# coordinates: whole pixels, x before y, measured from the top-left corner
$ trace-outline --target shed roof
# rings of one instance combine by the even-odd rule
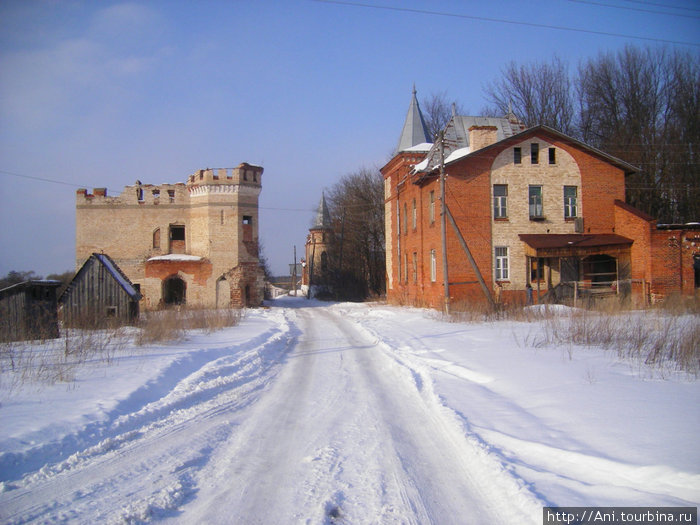
[[[47,280],[37,279],[35,280],[30,280],[21,282],[2,289],[0,289],[0,298],[6,297],[20,292],[28,288],[44,287],[55,288],[61,286],[61,282],[56,280]]]
[[[520,239],[531,247],[537,249],[578,248],[586,248],[619,245],[629,245],[633,244],[633,240],[616,234],[519,234]]]
[[[103,264],[110,274],[114,277],[129,296],[136,300],[141,300],[141,295],[128,278],[116,264],[107,254],[93,253],[93,256],[102,264]]]
[[[78,271],[73,278],[59,300],[63,302],[65,296],[70,293],[73,284],[90,262],[92,260],[96,261],[103,266],[107,271],[118,283],[131,298],[137,301],[141,299],[142,296],[128,278],[113,260],[107,254],[101,253],[93,253]]]

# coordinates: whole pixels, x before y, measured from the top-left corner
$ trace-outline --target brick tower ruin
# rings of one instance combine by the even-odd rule
[[[189,176],[186,183],[152,185],[139,182],[126,187],[118,197],[108,197],[105,188],[95,188],[92,194],[83,189],[77,190],[76,213],[76,267],[80,267],[92,253],[101,252],[110,255],[143,295],[142,306],[147,310],[174,304],[214,308],[257,306],[263,301],[264,277],[259,261],[258,244],[258,200],[261,189],[262,167],[243,163],[235,168],[209,169],[200,170]]]

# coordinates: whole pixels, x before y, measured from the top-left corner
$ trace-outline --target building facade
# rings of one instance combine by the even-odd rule
[[[59,338],[59,328],[57,308],[57,290],[61,285],[60,281],[46,280],[29,280],[0,290],[0,342],[31,340],[35,339],[40,340]]]
[[[139,303],[141,296],[133,284],[110,257],[105,254],[93,253],[77,272],[60,297],[59,302],[62,308],[62,316],[64,324],[71,327],[94,328],[104,326],[116,326],[137,323],[139,316]]]
[[[331,222],[330,215],[324,195],[322,195],[315,218],[305,242],[305,258],[303,263],[302,280],[302,285],[330,285],[330,274],[332,267],[331,259],[335,240],[335,235]]]
[[[395,156],[381,169],[385,179],[385,209],[388,299],[392,302],[441,308],[447,302],[491,301],[497,303],[526,303],[528,299],[556,301],[621,293],[642,301],[675,293],[694,294],[698,286],[694,268],[698,260],[699,247],[692,245],[700,230],[693,224],[667,231],[656,226],[653,220],[625,203],[625,178],[636,170],[633,166],[545,126],[526,129],[512,114],[502,118],[454,116],[444,130],[444,139],[433,144],[402,142]],[[443,244],[442,225],[441,174],[444,174],[446,224]]]
[[[76,211],[76,267],[80,268],[93,253],[107,253],[142,294],[141,307],[151,309],[176,304],[207,307],[233,307],[256,306],[263,302],[264,276],[258,259],[258,200],[262,185],[263,167],[242,163],[238,167],[200,170],[189,176],[186,183],[152,185],[139,182],[125,188],[119,196],[110,197],[104,188],[97,188],[91,193],[84,189],[77,190]]]

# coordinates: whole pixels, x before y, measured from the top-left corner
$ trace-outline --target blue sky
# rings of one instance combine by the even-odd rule
[[[75,269],[75,189],[106,187],[113,196],[138,179],[145,183],[182,182],[196,170],[208,167],[233,167],[244,161],[265,167],[260,205],[260,236],[273,273],[287,273],[295,244],[300,254],[322,190],[333,186],[342,176],[364,167],[382,166],[395,148],[415,82],[419,99],[444,91],[473,115],[485,107],[484,88],[510,62],[548,61],[555,53],[575,68],[580,60],[633,43],[641,46],[662,44],[630,36],[694,44],[665,44],[700,53],[700,1],[550,0],[473,2],[469,1],[386,0],[334,3],[309,0],[265,1],[183,1],[115,2],[3,0],[0,8],[0,273],[34,270],[41,275]],[[575,28],[583,32],[536,26]]]

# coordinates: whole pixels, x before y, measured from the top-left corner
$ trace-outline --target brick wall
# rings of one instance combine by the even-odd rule
[[[258,266],[258,197],[261,190],[262,168],[243,163],[236,168],[199,171],[189,177],[187,183],[153,185],[139,183],[127,187],[117,197],[108,196],[106,190],[97,188],[92,195],[82,188],[76,196],[76,267],[80,267],[92,252],[103,252],[109,254],[133,282],[141,286],[144,297],[142,307],[154,308],[160,303],[162,279],[177,273],[187,284],[187,303],[213,307],[217,305],[217,283],[227,272],[243,263]],[[172,261],[147,266],[148,259],[171,253],[199,256],[205,262],[194,266],[192,262]],[[171,240],[169,234],[173,225],[184,228],[185,240]]]

